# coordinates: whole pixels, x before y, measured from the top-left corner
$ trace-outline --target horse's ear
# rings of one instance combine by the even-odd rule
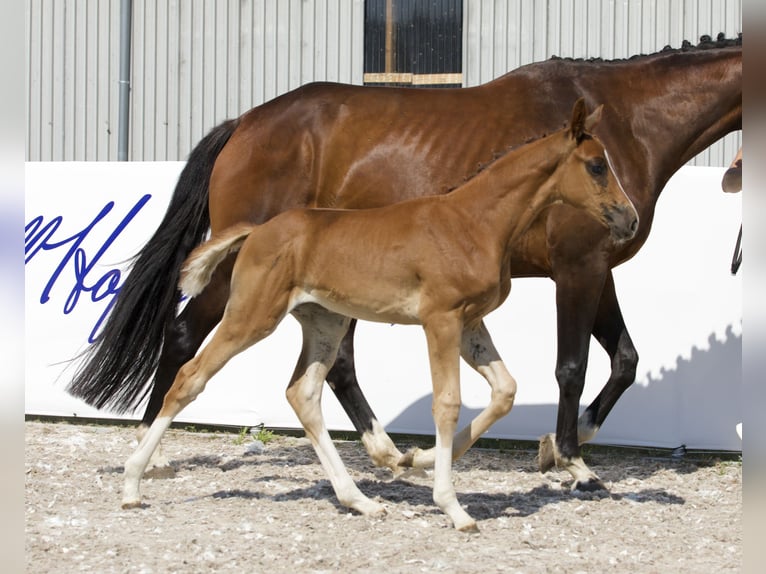
[[[601,118],[603,109],[603,104],[601,104],[585,119],[584,124],[584,128],[586,132],[592,133],[593,129],[599,122]]]
[[[575,102],[572,114],[572,118],[570,124],[570,134],[572,138],[579,143],[584,135],[586,118],[586,113],[585,100],[581,97]]]

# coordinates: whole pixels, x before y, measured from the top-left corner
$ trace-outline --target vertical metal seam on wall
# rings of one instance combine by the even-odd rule
[[[213,125],[311,80],[332,80],[362,83],[365,5],[363,0],[266,0],[141,0],[132,3],[132,55],[129,97],[128,155],[135,160],[182,160]],[[712,33],[741,31],[741,0],[722,0],[717,4],[707,0],[627,0],[603,3],[596,0],[463,0],[462,69],[464,86],[482,84],[515,67],[550,56],[553,48],[562,56],[619,58],[631,50],[644,51],[661,48],[663,44],[680,45],[679,35],[692,36],[690,30]],[[111,159],[122,157],[119,128],[121,83],[118,75],[121,3],[129,0],[28,0],[27,157],[32,160]],[[737,135],[703,153],[714,163],[720,164],[741,136]],[[152,19],[158,24],[151,36]],[[274,50],[278,42],[285,50]]]

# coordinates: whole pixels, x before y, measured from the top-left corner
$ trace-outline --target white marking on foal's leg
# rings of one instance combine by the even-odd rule
[[[478,532],[478,528],[474,519],[465,511],[457,499],[452,479],[452,436],[449,436],[443,445],[437,428],[437,435],[435,453],[433,499],[437,505],[452,521],[457,530],[468,532]]]
[[[514,403],[517,386],[515,379],[511,376],[495,347],[483,321],[477,329],[462,333],[461,357],[489,383],[491,390],[490,403],[468,425],[455,435],[453,443],[452,460],[457,460],[498,420],[510,412]],[[408,451],[399,462],[400,466],[418,468],[433,468],[435,459],[435,450],[414,448]]]
[[[286,393],[289,402],[305,430],[341,504],[365,515],[381,515],[386,513],[385,507],[365,496],[358,488],[349,474],[338,453],[326,428],[321,409],[321,395],[325,378],[336,357],[338,347],[343,336],[348,328],[348,319],[330,312],[316,305],[305,305],[292,311],[302,325],[304,341],[303,348],[291,382]]]
[[[372,420],[372,430],[364,432],[361,437],[361,441],[369,454],[374,464],[379,467],[386,467],[392,470],[395,477],[401,475],[403,471],[398,462],[402,459],[403,455],[395,445],[381,424],[376,420]]]
[[[162,448],[162,443],[160,443],[152,454],[146,468],[145,474],[149,475],[153,478],[169,478],[176,475],[168,460],[164,454]],[[136,436],[139,443],[141,442],[148,431],[149,426],[143,423],[137,428]]]
[[[164,433],[171,424],[172,417],[161,417],[156,419],[150,427],[134,452],[125,463],[122,509],[141,507],[140,481],[152,454],[159,444]]]
[[[314,437],[314,432],[310,432],[306,429],[319,459],[329,478],[339,502],[344,506],[348,507],[368,516],[378,516],[386,514],[386,510],[383,505],[370,499],[360,491],[347,471],[333,443],[329,434],[323,424],[318,436]]]
[[[288,400],[295,411],[331,483],[337,498],[342,505],[355,510],[365,515],[385,515],[385,507],[367,497],[360,491],[347,471],[327,430],[322,416],[320,400],[324,377],[328,369],[320,363],[313,363],[306,369],[305,373],[288,388]]]

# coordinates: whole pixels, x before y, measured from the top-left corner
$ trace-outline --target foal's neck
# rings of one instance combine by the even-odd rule
[[[446,199],[474,220],[476,226],[494,237],[504,245],[508,245],[526,230],[543,209],[560,199],[553,175],[560,163],[568,157],[574,144],[562,130],[509,152],[497,160],[485,170],[448,195]]]

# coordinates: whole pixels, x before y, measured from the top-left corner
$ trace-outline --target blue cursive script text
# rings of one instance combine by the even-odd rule
[[[40,296],[40,304],[49,302],[51,292],[56,285],[65,269],[69,268],[74,271],[74,283],[67,297],[63,307],[64,314],[72,314],[83,294],[95,303],[105,301],[107,305],[89,334],[88,341],[92,343],[96,338],[102,323],[111,309],[121,285],[121,274],[119,269],[111,269],[99,276],[95,269],[96,265],[114,242],[151,198],[151,194],[145,194],[135,204],[111,232],[107,239],[100,246],[96,245],[89,254],[83,246],[83,242],[100,223],[103,228],[107,222],[101,223],[112,211],[115,205],[114,201],[108,202],[94,218],[81,230],[67,237],[58,237],[58,232],[64,221],[64,216],[56,216],[48,221],[41,215],[32,218],[25,226],[25,264],[29,263],[38,253],[45,251],[54,251],[61,253],[62,257],[47,282]]]

